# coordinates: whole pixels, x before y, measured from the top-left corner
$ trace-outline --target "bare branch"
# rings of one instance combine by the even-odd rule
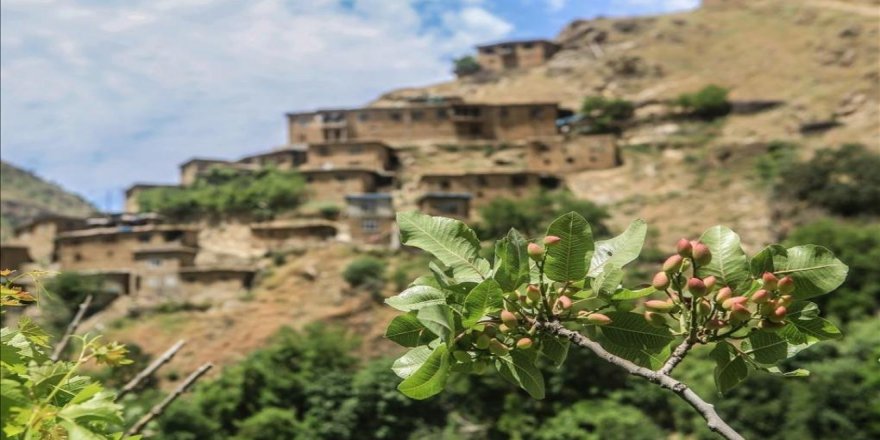
[[[126,432],[125,436],[132,436],[141,432],[147,424],[155,418],[160,416],[170,404],[186,391],[196,381],[209,370],[214,366],[210,363],[206,363],[187,377],[175,390],[159,403],[156,405]]]
[[[93,297],[92,295],[88,295],[85,299],[79,306],[77,313],[67,327],[64,335],[61,340],[55,348],[50,358],[53,361],[57,361],[60,357],[79,325],[92,301]]]
[[[688,352],[693,346],[693,342],[689,339],[685,339],[673,352],[670,357],[658,372],[660,374],[668,376],[672,371],[685,357]]]
[[[575,331],[567,329],[558,321],[548,322],[537,321],[538,327],[552,334],[569,339],[574,344],[592,351],[601,358],[624,369],[633,375],[642,377],[658,385],[675,393],[701,414],[706,421],[709,428],[729,440],[744,440],[744,438],[725,422],[716,412],[713,405],[706,402],[684,384],[669,376],[637,365],[630,361],[614,355],[607,351],[598,343]]]
[[[120,400],[123,396],[132,391],[144,380],[152,375],[163,365],[171,360],[178,351],[182,348],[185,343],[185,340],[180,340],[154,361],[139,373],[124,386],[121,389],[117,394],[114,400],[116,401]]]

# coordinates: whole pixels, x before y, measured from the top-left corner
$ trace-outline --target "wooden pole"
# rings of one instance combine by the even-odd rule
[[[156,405],[126,432],[125,436],[132,436],[141,432],[149,422],[158,417],[163,413],[170,404],[186,391],[196,381],[209,370],[214,366],[210,363],[205,363],[198,369],[192,373],[170,394],[164,399]]]
[[[90,293],[79,306],[78,310],[72,321],[67,326],[64,336],[54,350],[50,358],[53,361],[57,361],[68,344],[71,338],[76,331],[88,308],[93,298],[93,297]]]
[[[135,389],[142,381],[151,376],[162,366],[166,363],[170,361],[183,346],[185,342],[184,340],[180,340],[166,351],[160,357],[156,359],[148,366],[140,372],[124,386],[120,390],[117,394],[114,400],[117,401],[127,394]]]

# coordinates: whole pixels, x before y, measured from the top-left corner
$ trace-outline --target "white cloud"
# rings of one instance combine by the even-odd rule
[[[659,12],[670,12],[693,9],[700,5],[700,0],[614,0],[613,3],[617,6],[622,8],[639,10],[644,13]]]
[[[100,202],[108,189],[118,190],[135,181],[175,181],[177,164],[193,155],[231,157],[270,148],[285,141],[284,111],[363,103],[390,88],[428,83],[449,77],[449,58],[480,42],[502,38],[512,31],[511,25],[470,0],[448,5],[438,23],[430,23],[413,2],[402,0],[356,0],[347,4],[334,0],[288,1],[182,0],[136,1],[117,3],[63,1],[51,4],[30,1],[3,0],[0,31],[2,99],[2,158],[27,166]]]
[[[567,2],[567,0],[545,0],[548,8],[551,11],[558,11],[564,8]]]

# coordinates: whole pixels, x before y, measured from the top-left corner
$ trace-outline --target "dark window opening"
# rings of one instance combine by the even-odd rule
[[[571,164],[573,164],[575,161],[576,160],[572,157],[567,157],[566,159],[566,163]]]
[[[530,117],[533,119],[538,119],[542,116],[543,112],[543,108],[541,107],[534,107],[530,109]]]
[[[441,180],[439,183],[439,185],[441,189],[446,190],[450,189],[451,185],[449,181],[447,180]]]
[[[477,182],[479,186],[484,187],[488,185],[488,181],[485,176],[478,176],[477,178]]]
[[[527,184],[528,180],[526,175],[515,175],[513,176],[512,177],[512,185],[516,187],[519,187],[524,186]]]
[[[183,232],[179,231],[169,231],[164,233],[163,234],[163,238],[165,242],[169,242],[181,239],[183,236]]]
[[[414,111],[411,113],[411,117],[413,121],[421,121],[424,117],[424,112],[422,111]]]
[[[397,112],[392,112],[390,115],[391,120],[400,122],[402,118],[401,113]]]
[[[446,109],[440,109],[436,111],[437,118],[441,120],[447,119],[448,115]]]
[[[149,242],[151,237],[151,235],[149,234],[139,234],[138,237],[138,241],[141,242]]]

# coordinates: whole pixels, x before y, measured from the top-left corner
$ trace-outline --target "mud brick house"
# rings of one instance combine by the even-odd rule
[[[391,195],[386,193],[369,193],[365,194],[352,194],[346,195],[346,208],[345,212],[351,238],[354,242],[374,244],[389,243],[392,239],[395,232],[395,212]]]
[[[345,202],[345,195],[375,192],[380,188],[389,188],[392,182],[392,176],[367,168],[342,168],[338,169],[301,169],[300,172],[306,180],[309,195],[312,200],[333,203],[341,207]]]
[[[543,64],[553,56],[560,48],[557,44],[547,40],[537,39],[531,40],[509,41],[477,46],[477,61],[482,70],[493,72],[522,68],[538,66]]]
[[[16,243],[26,244],[29,249],[29,254],[34,261],[41,263],[48,263],[52,261],[54,256],[55,242],[56,237],[63,232],[84,228],[86,225],[86,220],[82,218],[54,215],[44,215],[36,218],[32,221],[16,228],[14,239]]]
[[[193,184],[202,176],[212,169],[217,168],[221,168],[238,170],[242,172],[247,172],[256,169],[253,165],[246,163],[239,163],[225,160],[217,159],[193,158],[180,165],[180,184],[183,186],[189,186]]]
[[[558,141],[534,141],[529,143],[527,157],[528,169],[533,170],[567,173],[595,169],[605,169],[618,166],[620,162],[615,135],[591,135],[589,136],[576,136]]]
[[[59,234],[56,239],[56,258],[64,270],[112,269],[132,269],[136,264],[135,254],[158,245],[192,247],[197,245],[197,227],[189,225],[155,225],[133,226],[124,225],[117,226],[93,228],[66,232]]]
[[[0,246],[0,270],[9,270],[20,271],[24,265],[33,261],[30,255],[28,246],[21,244],[4,244]]]
[[[306,163],[307,155],[307,146],[288,146],[282,148],[258,154],[243,157],[236,163],[248,165],[258,168],[275,168],[279,170],[288,170],[296,168]]]
[[[527,171],[490,171],[441,174],[424,174],[419,181],[419,189],[424,193],[433,194],[435,199],[437,193],[447,193],[467,194],[471,195],[470,208],[480,208],[495,198],[516,198],[527,197],[540,189],[555,189],[561,185],[561,180],[557,176]]]
[[[455,101],[421,102],[399,107],[377,107],[323,110],[288,114],[289,143],[318,143],[372,140],[379,139],[392,145],[421,140],[455,141],[460,140],[492,140],[511,141],[556,135],[557,129],[555,121],[560,111],[556,103],[482,104],[471,104]]]
[[[298,220],[280,220],[268,222],[254,223],[250,224],[251,235],[269,250],[278,250],[321,243],[336,237],[337,233],[337,227],[333,222],[315,219],[302,219]]]
[[[308,154],[304,168],[311,169],[360,168],[378,170],[390,170],[392,166],[393,152],[386,144],[376,141],[345,141],[343,142],[321,143],[308,144]]]
[[[468,219],[470,214],[470,202],[473,196],[469,193],[428,192],[419,197],[418,204],[420,210],[428,215],[449,217],[464,220]]]
[[[139,196],[148,190],[160,188],[178,188],[178,185],[166,184],[158,184],[136,183],[125,190],[125,198],[124,211],[127,213],[136,213],[140,212]]]
[[[181,288],[190,297],[209,299],[243,293],[252,286],[255,273],[253,269],[236,267],[187,267],[179,270],[178,274]]]

